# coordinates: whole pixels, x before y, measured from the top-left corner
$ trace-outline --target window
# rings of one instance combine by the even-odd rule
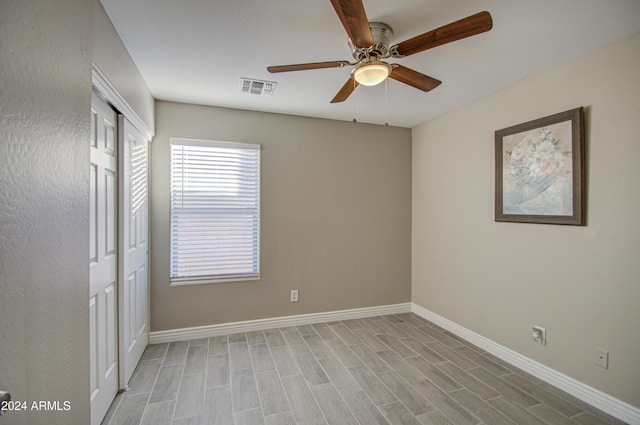
[[[260,145],[171,138],[170,239],[170,280],[172,284],[207,283],[225,281],[259,279],[260,215]]]

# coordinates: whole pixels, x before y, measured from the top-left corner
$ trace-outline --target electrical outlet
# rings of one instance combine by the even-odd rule
[[[609,352],[605,350],[600,348],[596,348],[595,351],[595,364],[598,366],[608,369]]]
[[[297,303],[299,299],[299,292],[296,288],[296,290],[291,290],[290,297],[290,302],[295,303]]]
[[[543,345],[546,345],[546,329],[538,325],[534,325],[532,328],[532,337],[534,341],[539,343]]]

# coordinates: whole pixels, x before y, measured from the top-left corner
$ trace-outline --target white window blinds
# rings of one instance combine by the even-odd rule
[[[171,242],[170,265],[170,279],[172,284],[191,283],[202,283],[235,280],[259,279],[260,213],[260,145],[171,138],[171,166],[170,229]]]

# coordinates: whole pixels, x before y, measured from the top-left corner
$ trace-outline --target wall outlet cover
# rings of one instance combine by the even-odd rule
[[[600,348],[596,348],[595,351],[595,364],[608,370],[609,352],[605,350]]]

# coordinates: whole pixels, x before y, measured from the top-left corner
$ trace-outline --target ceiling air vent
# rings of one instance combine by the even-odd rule
[[[259,80],[243,78],[241,78],[241,92],[243,93],[259,95],[270,96],[272,95],[275,89],[277,84],[276,82]]]

